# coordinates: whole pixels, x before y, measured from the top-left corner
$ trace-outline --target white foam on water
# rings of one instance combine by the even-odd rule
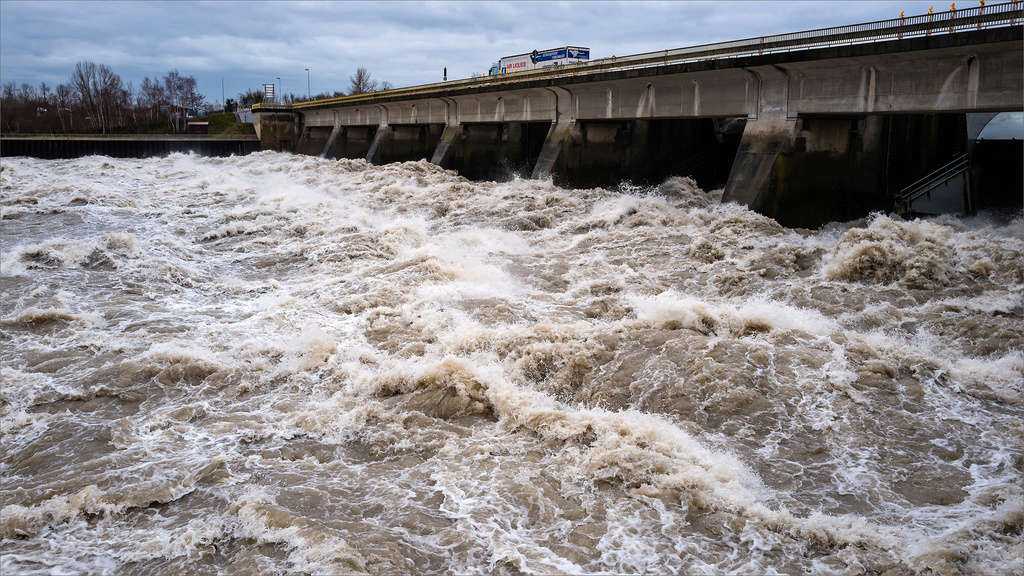
[[[53,161],[5,158],[1,192],[4,244],[0,272],[0,408],[3,571],[17,572],[154,573],[172,571],[436,573],[1015,573],[1021,571],[1022,474],[1024,219],[1001,223],[981,217],[905,221],[882,215],[812,231],[791,231],[678,177],[651,188],[567,190],[539,181],[471,182],[423,161],[386,165],[262,152],[243,157],[209,158],[178,154],[141,160],[98,157]]]

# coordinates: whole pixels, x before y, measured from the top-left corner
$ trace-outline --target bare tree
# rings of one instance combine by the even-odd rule
[[[256,90],[250,90],[239,94],[239,104],[244,108],[251,107],[253,104],[262,102],[264,97],[264,93]]]
[[[377,83],[372,77],[369,71],[364,67],[359,67],[355,73],[350,78],[350,83],[349,94],[353,95],[376,91],[377,89]]]
[[[57,86],[54,93],[56,98],[57,114],[63,133],[73,129],[73,117],[72,115],[73,91],[70,85],[61,83]]]
[[[53,88],[44,82],[37,86],[7,82],[0,95],[0,130],[13,133],[25,131],[47,132],[83,130],[92,130],[104,133],[129,129],[153,129],[155,123],[169,122],[177,130],[178,119],[185,110],[198,109],[206,105],[202,94],[198,92],[196,78],[173,71],[162,77],[145,78],[136,92],[131,82],[126,83],[108,66],[87,61],[77,63],[68,81]]]
[[[144,79],[140,87],[136,102],[137,107],[144,110],[147,122],[153,122],[155,117],[159,116],[161,109],[167,105],[167,101],[165,89],[159,78],[155,79],[150,79],[147,75]]]
[[[122,111],[127,99],[127,92],[120,77],[105,65],[100,65],[97,69],[97,83],[96,87],[104,133],[112,125],[123,125]]]
[[[33,105],[37,103],[39,99],[39,95],[36,88],[26,83],[22,83],[17,97],[24,103],[28,105]]]
[[[192,76],[180,76],[180,91],[179,96],[182,106],[189,109],[196,109],[200,107],[204,104],[204,98],[197,90],[197,80]]]
[[[163,80],[168,106],[172,109],[169,111],[168,120],[172,128],[177,132],[177,118],[180,114],[181,103],[180,99],[181,77],[177,70],[172,70],[165,75]]]
[[[96,67],[95,63],[87,61],[81,61],[76,64],[76,67],[71,77],[71,84],[78,96],[78,99],[85,108],[87,119],[91,119],[94,127],[96,126],[99,118],[99,113],[94,88],[96,84]]]
[[[18,105],[17,90],[14,82],[8,82],[3,85],[2,100],[3,104],[0,116],[0,121],[2,121],[2,127],[4,132],[15,132],[19,131],[20,125],[18,121],[22,113]]]

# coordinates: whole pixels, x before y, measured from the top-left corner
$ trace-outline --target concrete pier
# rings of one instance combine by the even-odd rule
[[[576,140],[579,141],[575,123],[570,121],[552,123],[532,172],[533,178],[545,178],[549,177],[556,163],[564,153],[565,149],[572,144],[573,136],[577,136]]]
[[[431,162],[442,167],[446,167],[448,163],[448,159],[453,145],[462,135],[462,126],[457,125],[445,125],[438,143],[431,157]]]

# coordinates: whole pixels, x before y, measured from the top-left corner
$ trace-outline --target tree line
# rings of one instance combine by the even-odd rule
[[[80,61],[67,81],[52,87],[43,81],[37,86],[5,82],[0,95],[0,131],[6,133],[115,133],[184,131],[186,127],[185,119],[199,110],[212,108],[197,90],[196,78],[173,70],[162,76],[146,77],[138,87],[126,82],[108,66],[88,61]],[[376,80],[365,67],[360,67],[350,77],[348,91],[323,92],[311,97],[319,99],[392,89],[390,82]],[[225,111],[248,107],[263,100],[263,93],[257,90],[248,90],[225,102]],[[291,93],[278,97],[283,103],[307,102],[307,97]]]
[[[20,132],[54,133],[93,132],[103,133],[160,130],[180,131],[184,129],[183,118],[188,114],[206,106],[204,98],[197,90],[195,78],[172,70],[162,77],[145,78],[137,90],[130,82],[126,82],[108,66],[83,60],[77,64],[67,81],[52,88],[43,81],[37,87],[23,82],[19,87],[12,82],[5,83],[0,98],[2,110],[0,129],[5,133]]]

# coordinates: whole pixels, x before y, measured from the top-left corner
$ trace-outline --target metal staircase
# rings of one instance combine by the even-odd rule
[[[966,152],[959,155],[949,162],[902,189],[895,199],[895,209],[902,214],[936,214],[954,212],[966,213],[970,211],[970,156]]]

